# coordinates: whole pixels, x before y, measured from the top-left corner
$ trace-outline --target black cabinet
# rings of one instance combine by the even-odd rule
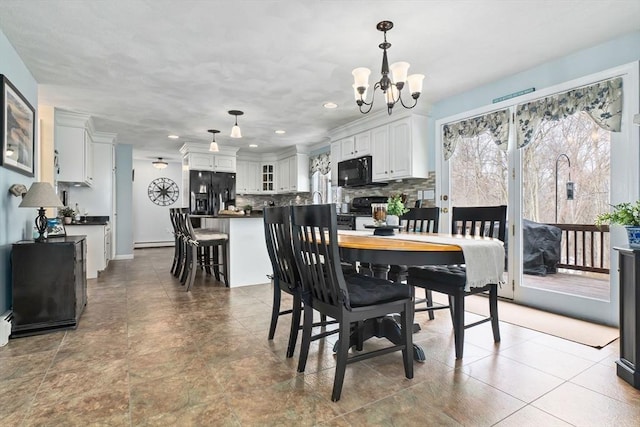
[[[613,248],[619,252],[619,278],[620,318],[620,359],[616,361],[617,367],[617,375],[636,388],[640,388],[640,250],[625,248]]]
[[[12,307],[13,311],[12,338],[43,333],[60,329],[75,328],[87,301],[86,262],[86,236],[66,236],[68,237],[50,238],[45,242],[21,241],[13,244],[11,257],[12,263]]]

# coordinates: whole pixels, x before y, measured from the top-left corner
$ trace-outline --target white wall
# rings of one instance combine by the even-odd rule
[[[152,246],[156,245],[173,244],[172,226],[169,217],[169,208],[182,207],[182,165],[178,162],[168,161],[168,167],[164,169],[157,169],[152,166],[152,160],[144,159],[133,159],[134,172],[133,191],[133,239],[135,247]],[[158,206],[148,198],[148,186],[155,178],[165,177],[174,181],[181,191],[175,204],[168,206]]]

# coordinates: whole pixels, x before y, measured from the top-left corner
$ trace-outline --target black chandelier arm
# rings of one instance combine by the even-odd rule
[[[414,101],[413,105],[409,106],[405,105],[404,101],[402,99],[401,93],[399,90],[399,95],[398,99],[403,107],[407,109],[411,109],[414,108],[417,104],[417,100],[419,96],[419,92],[415,97],[412,93],[412,97]]]
[[[368,103],[365,101],[361,94],[360,100],[355,101],[359,107],[359,109],[362,114],[366,114],[370,112],[373,106],[375,97],[376,90],[380,88],[380,82],[376,82],[373,88],[372,93],[371,101]],[[364,105],[369,106],[369,108],[365,110],[364,111],[362,107]]]

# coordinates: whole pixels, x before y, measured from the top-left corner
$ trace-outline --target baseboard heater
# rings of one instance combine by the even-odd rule
[[[7,310],[0,318],[0,346],[4,346],[8,343],[9,337],[11,334],[13,314],[11,310]]]

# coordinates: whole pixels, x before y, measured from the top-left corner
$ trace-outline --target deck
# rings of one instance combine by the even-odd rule
[[[523,275],[523,286],[589,298],[607,301],[610,299],[610,289],[609,274],[599,273],[584,272],[572,270],[560,269],[558,273],[550,274],[546,276]]]

